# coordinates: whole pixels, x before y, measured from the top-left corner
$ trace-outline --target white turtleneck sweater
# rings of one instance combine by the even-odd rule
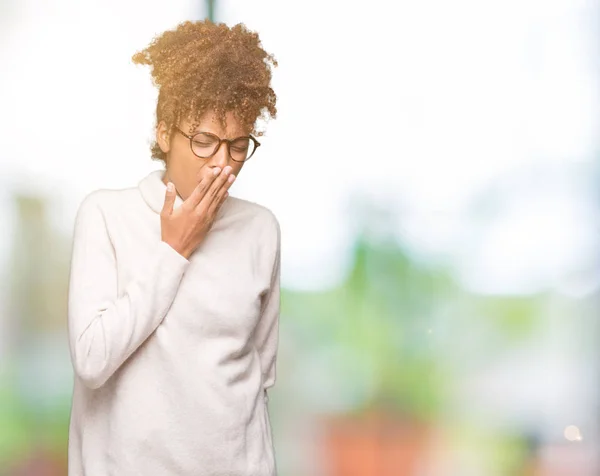
[[[164,202],[166,187],[162,180],[163,170],[156,170],[141,180],[137,187],[115,190],[101,189],[89,193],[80,205],[75,223],[68,304],[69,342],[75,377],[69,439],[69,476],[275,476],[276,469],[266,392],[275,382],[280,302],[280,226],[269,208],[231,196],[225,200],[208,235],[188,260],[161,240],[160,212]],[[175,208],[183,202],[177,196]]]

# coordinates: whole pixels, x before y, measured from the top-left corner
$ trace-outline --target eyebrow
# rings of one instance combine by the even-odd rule
[[[200,128],[196,128],[191,134],[196,134],[200,132],[205,132],[210,133],[217,136],[222,138],[220,135],[212,131],[208,130],[204,130]],[[227,139],[235,139],[241,137],[247,137],[250,135],[248,134],[240,134],[229,138]]]

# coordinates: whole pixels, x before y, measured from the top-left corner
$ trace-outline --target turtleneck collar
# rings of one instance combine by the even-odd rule
[[[162,210],[166,193],[166,186],[162,181],[165,171],[163,170],[156,170],[150,173],[139,182],[138,187],[144,200],[152,210],[158,214],[160,214]],[[175,200],[174,208],[179,207],[183,202],[178,193]]]

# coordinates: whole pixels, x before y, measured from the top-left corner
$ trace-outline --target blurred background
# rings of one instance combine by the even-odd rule
[[[72,375],[66,332],[67,288],[74,217],[80,202],[92,189],[130,187],[160,164],[150,160],[148,145],[152,136],[156,96],[147,68],[133,66],[129,59],[156,35],[184,20],[211,18],[231,25],[242,22],[260,34],[264,48],[279,60],[272,84],[278,96],[278,118],[268,124],[259,157],[253,158],[230,193],[269,206],[278,217],[282,230],[282,303],[278,380],[269,400],[280,476],[600,476],[600,328],[598,318],[600,291],[600,131],[600,0],[437,0],[284,2],[272,0],[106,0],[102,2],[66,0],[2,0],[0,6],[0,208],[3,217],[0,250],[0,476],[65,476]]]

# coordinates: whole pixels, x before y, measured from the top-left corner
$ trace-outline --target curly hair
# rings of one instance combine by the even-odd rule
[[[150,65],[153,83],[159,90],[156,112],[156,122],[165,121],[169,130],[182,119],[190,118],[195,128],[201,116],[211,109],[224,128],[226,113],[231,112],[244,128],[259,137],[265,133],[256,128],[257,119],[277,118],[276,95],[270,85],[272,77],[272,68],[279,65],[273,56],[264,50],[257,33],[251,31],[242,23],[229,27],[223,23],[214,23],[209,20],[181,22],[175,29],[166,31],[155,37],[147,47],[131,56],[134,64]],[[152,159],[166,162],[166,155],[154,140],[151,146]]]

